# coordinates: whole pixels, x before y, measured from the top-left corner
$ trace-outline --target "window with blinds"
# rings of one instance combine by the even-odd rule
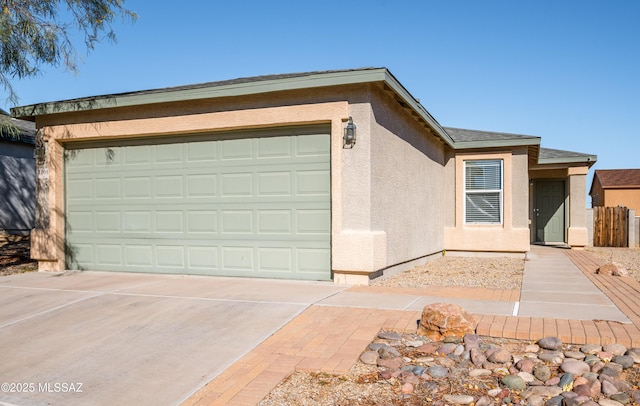
[[[470,224],[498,224],[502,223],[503,180],[503,160],[469,160],[465,162],[465,223]]]

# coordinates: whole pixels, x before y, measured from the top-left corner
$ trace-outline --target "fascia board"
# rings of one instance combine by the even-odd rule
[[[523,146],[540,146],[541,138],[530,138],[528,139],[521,139],[499,140],[477,141],[460,141],[455,143],[455,149],[465,149],[488,148],[508,147]]]
[[[386,74],[385,81],[388,86],[407,104],[415,111],[419,114],[421,118],[425,120],[437,133],[451,148],[456,148],[456,144],[450,136],[435,119],[400,83],[388,70],[385,70]]]
[[[555,164],[576,163],[587,163],[592,166],[597,160],[597,155],[589,155],[587,156],[572,157],[556,158],[542,158],[538,160],[538,164],[543,165]]]
[[[170,89],[147,92],[107,95],[54,102],[47,102],[38,104],[16,107],[12,109],[13,116],[20,118],[32,118],[38,115],[52,114],[139,105],[225,97],[230,97],[273,92],[372,82],[384,81],[387,76],[387,69],[373,69],[339,72],[322,73],[305,76],[239,83],[216,86],[187,89]]]

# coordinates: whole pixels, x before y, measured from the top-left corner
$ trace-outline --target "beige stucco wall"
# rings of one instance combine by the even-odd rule
[[[444,167],[445,152],[443,144],[414,121],[396,104],[372,103],[373,109],[371,119],[371,220],[373,230],[382,230],[386,233],[387,248],[386,246],[387,267],[444,250],[444,191],[446,181]],[[374,94],[378,99],[383,95]]]
[[[604,195],[604,206],[610,207],[621,206],[626,206],[627,208],[636,210],[636,212],[640,212],[640,188],[638,189],[607,189],[603,191]]]
[[[447,216],[447,225],[445,229],[445,247],[447,251],[478,251],[501,252],[525,252],[529,250],[529,240],[530,236],[528,224],[529,189],[528,174],[528,156],[525,148],[517,148],[512,151],[474,152],[458,152],[452,160],[455,171],[455,180],[454,193],[455,199],[453,224],[449,223],[452,215]],[[464,224],[464,161],[477,159],[503,159],[503,224]],[[450,172],[452,167],[448,166]]]
[[[287,92],[252,97],[141,106],[38,117],[37,124],[48,144],[48,191],[47,195],[49,227],[33,231],[32,255],[37,259],[41,270],[64,270],[65,225],[63,171],[64,144],[85,141],[188,135],[203,133],[270,128],[295,125],[329,124],[331,128],[332,248],[332,266],[335,281],[343,283],[367,283],[370,275],[403,262],[426,256],[444,248],[440,193],[429,191],[442,189],[444,183],[443,170],[443,145],[418,124],[394,99],[374,85],[346,87],[342,93],[320,89],[316,92]],[[350,115],[356,124],[358,137],[354,148],[343,148],[342,136],[345,123]]]

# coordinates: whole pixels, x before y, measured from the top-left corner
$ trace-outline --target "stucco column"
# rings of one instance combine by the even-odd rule
[[[341,150],[340,174],[342,186],[340,207],[333,206],[333,211],[339,210],[341,223],[337,232],[332,235],[332,265],[335,283],[350,284],[368,284],[369,274],[386,266],[386,232],[372,230],[371,198],[372,192],[371,165],[371,128],[373,119],[369,103],[350,105],[350,114],[353,118],[353,122],[357,125],[357,141],[353,148],[347,147]],[[339,136],[341,141],[341,127]]]
[[[586,171],[572,171],[573,168],[569,168],[569,174],[568,178],[569,186],[569,225],[567,233],[567,243],[573,248],[581,248],[588,245],[588,230],[586,226]],[[584,168],[575,168],[579,170]]]

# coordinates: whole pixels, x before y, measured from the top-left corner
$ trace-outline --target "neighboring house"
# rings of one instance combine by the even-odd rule
[[[13,110],[14,116],[35,122],[48,146],[48,195],[42,196],[44,225],[32,232],[32,256],[38,260],[40,270],[82,269],[332,280],[341,283],[367,283],[370,278],[410,268],[441,252],[487,252],[524,255],[533,243],[557,243],[575,247],[588,245],[585,217],[586,175],[596,156],[541,148],[539,137],[442,127],[385,67],[266,76],[94,97],[20,107]],[[350,139],[355,124],[355,143]]]
[[[35,126],[32,122],[13,119],[9,118],[7,113],[0,110],[0,139],[0,234],[29,235],[34,226],[35,212],[35,178],[35,170],[36,166],[33,156],[35,140]]]
[[[607,207],[624,206],[635,211],[640,214],[640,169],[618,169],[616,170],[595,170],[593,179],[589,194],[590,194],[592,202],[592,207],[603,206]]]

